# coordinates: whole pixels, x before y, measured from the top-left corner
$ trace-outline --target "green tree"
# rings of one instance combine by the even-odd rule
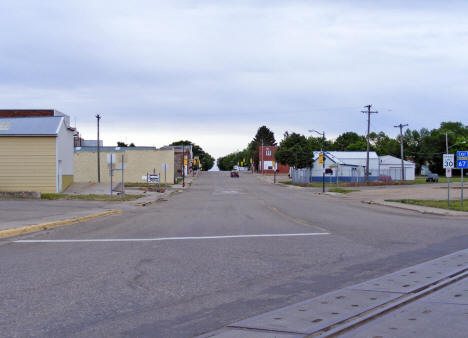
[[[280,144],[278,148],[275,153],[275,159],[278,163],[282,164],[287,165],[294,168],[303,168],[312,167],[313,163],[313,143],[304,136],[296,133],[285,135],[286,136]]]
[[[367,141],[365,137],[361,136],[354,132],[345,132],[337,137],[337,138],[333,144],[332,149],[338,151],[363,151],[367,149]]]
[[[383,132],[378,133],[372,132],[370,135],[370,139],[371,147],[376,151],[379,156],[390,155],[400,157],[400,145],[398,140],[391,138]]]
[[[247,148],[248,150],[248,154],[249,158],[253,158],[255,168],[259,169],[258,168],[259,160],[259,148],[262,144],[265,146],[276,146],[277,144],[275,139],[274,134],[269,128],[265,126],[261,126],[257,131],[257,132],[253,139]]]

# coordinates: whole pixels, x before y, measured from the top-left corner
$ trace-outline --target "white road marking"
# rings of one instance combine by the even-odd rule
[[[241,238],[247,238],[270,237],[293,237],[308,236],[329,235],[329,233],[292,233],[288,234],[262,234],[240,235],[209,236],[191,237],[172,237],[150,238],[144,239],[146,238],[125,239],[127,238],[117,239],[78,239],[74,240],[72,239],[68,240],[64,239],[60,240],[18,240],[13,243],[68,243],[91,242],[132,242],[155,241],[182,240],[189,240],[212,239],[218,239]]]

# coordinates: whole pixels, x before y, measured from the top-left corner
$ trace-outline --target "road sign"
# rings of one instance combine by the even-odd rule
[[[448,178],[452,177],[452,168],[446,168],[446,177]]]
[[[458,151],[457,154],[457,168],[462,169],[467,169],[468,167],[468,151]]]
[[[455,163],[454,154],[444,154],[443,157],[443,168],[455,168]]]
[[[162,169],[163,171],[167,171],[168,169],[168,164],[167,163],[163,163],[162,165]]]

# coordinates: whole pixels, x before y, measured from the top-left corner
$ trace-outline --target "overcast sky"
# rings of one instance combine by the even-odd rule
[[[314,1],[275,0],[229,1],[121,1],[87,0],[73,1],[1,0],[0,8],[0,108],[54,108],[70,115],[85,138],[96,139],[95,113],[102,114],[102,134],[106,145],[113,145],[119,140],[145,145],[161,146],[182,138],[192,140],[216,157],[244,148],[261,125],[270,126],[279,141],[286,130],[307,134],[308,129],[324,130],[332,138],[347,130],[365,134],[367,117],[360,112],[365,104],[373,104],[380,114],[372,116],[372,130],[396,135],[395,124],[408,123],[412,129],[437,127],[442,120],[468,122],[468,1]]]

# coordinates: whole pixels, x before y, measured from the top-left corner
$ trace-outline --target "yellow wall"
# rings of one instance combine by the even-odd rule
[[[56,192],[56,137],[14,137],[2,136],[0,139],[0,191],[36,191],[54,193]]]
[[[73,175],[62,175],[62,189],[63,191],[67,188],[73,183],[74,177]]]
[[[161,182],[164,183],[164,173],[161,168],[163,163],[168,163],[167,178],[167,183],[174,183],[174,151],[172,150],[128,150],[121,152],[115,151],[118,164],[121,159],[121,154],[124,154],[126,166],[124,173],[124,178],[125,182],[144,182],[142,176],[153,172],[154,167],[157,173],[161,173]],[[97,155],[96,151],[76,151],[74,159],[74,182],[97,182]],[[109,169],[107,162],[107,154],[111,153],[101,151],[100,157],[101,173],[101,182],[110,182]],[[120,171],[114,171],[114,175],[113,179],[117,184],[121,179],[121,175]]]

